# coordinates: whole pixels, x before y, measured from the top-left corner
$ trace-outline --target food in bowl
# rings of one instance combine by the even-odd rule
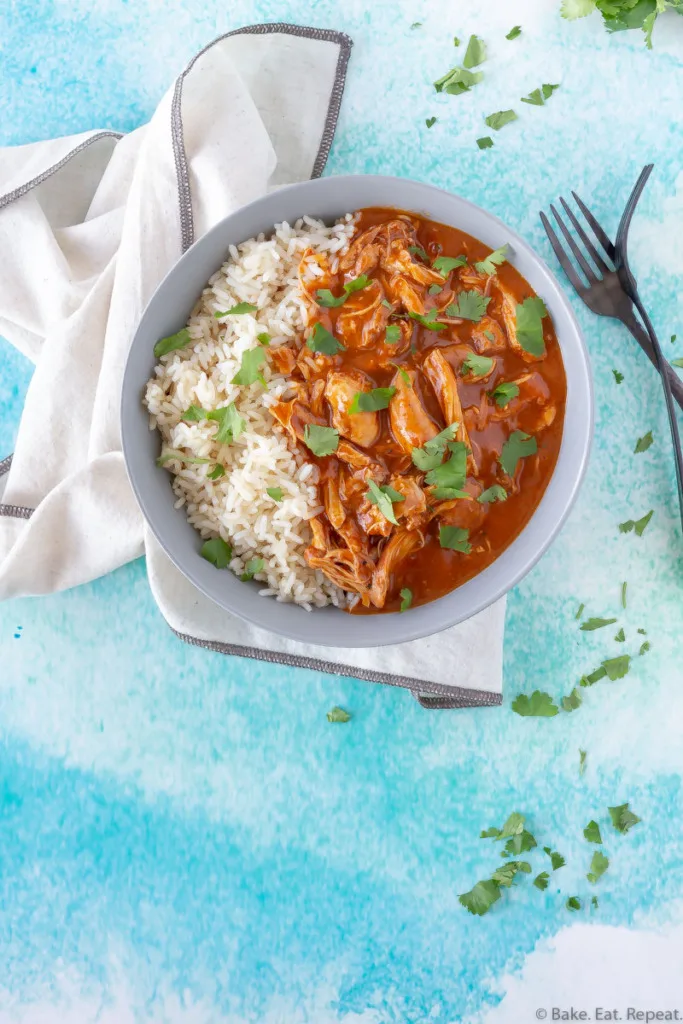
[[[348,215],[330,226],[307,217],[236,246],[203,292],[185,328],[154,347],[159,361],[144,393],[151,424],[163,436],[159,463],[172,473],[177,502],[204,540],[201,553],[216,565],[262,584],[261,594],[311,609],[332,603],[355,613],[394,611],[440,598],[484,569],[508,547],[530,519],[552,475],[561,443],[567,385],[559,345],[543,302],[508,261],[507,247],[495,251],[455,228],[403,211],[373,208]]]

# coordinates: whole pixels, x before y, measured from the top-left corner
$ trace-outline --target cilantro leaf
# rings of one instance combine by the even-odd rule
[[[483,63],[486,59],[486,46],[482,39],[475,35],[471,35],[463,61],[464,68],[469,69],[476,67]]]
[[[456,303],[450,304],[445,311],[446,315],[450,317],[465,319],[475,322],[479,322],[485,314],[491,298],[483,295],[479,291],[472,290],[470,291],[463,291],[459,293]]]
[[[307,347],[314,353],[321,353],[332,356],[336,355],[339,351],[344,351],[345,347],[328,331],[319,322],[314,325],[313,332],[306,342]]]
[[[407,387],[412,388],[411,379],[407,371],[402,366],[395,362],[391,362],[390,365],[394,366],[396,370],[399,374]]]
[[[561,703],[562,709],[566,712],[570,712],[577,709],[581,706],[582,700],[579,692],[575,687],[569,695],[562,698]]]
[[[346,723],[351,720],[351,715],[343,709],[337,706],[336,706],[326,713],[327,721],[331,723]]]
[[[401,328],[397,325],[394,324],[386,326],[385,339],[386,344],[397,344],[401,339]]]
[[[621,384],[624,379],[624,375],[614,368],[612,371],[616,383]]]
[[[262,346],[267,347],[272,339],[270,334],[266,332],[262,332],[257,334],[257,340]]]
[[[559,83],[554,84],[546,83],[542,85],[542,90],[543,96],[546,100],[552,96],[553,92],[560,88]]]
[[[609,860],[605,854],[600,851],[594,851],[589,870],[586,877],[591,884],[596,884],[609,867]]]
[[[410,25],[410,29],[413,30],[418,28],[422,26],[423,22],[415,22]]]
[[[513,432],[503,446],[499,462],[504,472],[511,477],[515,475],[520,459],[537,453],[537,443],[535,438],[518,430]]]
[[[543,847],[544,851],[550,858],[553,872],[566,865],[566,859],[558,852],[553,850],[549,847]]]
[[[597,896],[593,895],[591,898],[591,907],[597,909],[599,905],[599,904]]]
[[[647,451],[649,447],[653,444],[653,435],[650,429],[644,436],[639,438],[634,449],[634,453],[641,453]]]
[[[501,834],[501,830],[495,827],[491,827],[491,828],[480,833],[480,838],[500,838]]]
[[[598,824],[595,820],[591,820],[583,830],[583,834],[586,840],[591,843],[602,844],[602,839],[600,829]]]
[[[207,418],[208,412],[202,408],[193,404],[184,411],[181,418],[186,422],[201,422]]]
[[[492,148],[494,144],[492,138],[487,136],[479,138],[476,141],[478,148],[481,150]]]
[[[461,365],[461,374],[465,374],[478,377],[482,377],[490,373],[493,368],[495,361],[493,358],[478,355],[474,353],[470,353]]]
[[[548,889],[549,880],[549,876],[548,872],[542,872],[533,880],[533,885],[542,891]]]
[[[451,95],[460,95],[469,91],[472,87],[480,82],[484,77],[482,72],[474,72],[470,70],[458,67],[454,67],[438,80],[434,82],[434,87],[437,92],[445,92]]]
[[[459,47],[460,45],[460,40],[457,36],[453,36],[453,43],[454,47]]]
[[[490,276],[496,273],[496,267],[501,265],[506,262],[509,245],[506,243],[501,247],[491,252],[484,260],[475,262],[475,266],[476,270],[483,274]]]
[[[625,642],[625,633],[623,627],[619,629],[619,630],[613,639],[617,642]]]
[[[580,756],[579,767],[579,774],[582,775],[585,773],[586,768],[587,756],[587,751],[580,749],[579,752]]]
[[[615,623],[618,619],[614,618],[606,619],[604,618],[593,617],[586,620],[581,624],[580,629],[583,631],[592,631]]]
[[[498,833],[497,838],[501,839],[519,835],[524,831],[525,816],[518,812],[512,812],[504,824],[502,828]]]
[[[225,475],[225,468],[221,464],[217,464],[212,471],[207,474],[207,478],[213,480],[219,479]]]
[[[612,682],[624,677],[629,672],[631,659],[630,655],[621,655],[617,657],[603,661],[602,665],[608,677]]]
[[[469,533],[468,529],[450,526],[441,526],[439,532],[439,541],[442,548],[448,549],[467,554],[471,552],[471,546],[468,539]]]
[[[486,125],[496,131],[501,130],[504,126],[516,120],[518,116],[514,110],[510,109],[496,112],[484,118]]]
[[[304,443],[316,456],[321,457],[328,456],[336,452],[339,442],[339,435],[336,429],[315,424],[306,424],[304,431]]]
[[[623,523],[619,524],[619,533],[627,533],[633,531],[634,529],[637,536],[642,536],[654,513],[654,510],[651,510],[637,521],[628,520]]]
[[[266,386],[265,380],[260,372],[260,368],[266,359],[266,354],[262,348],[248,350],[243,354],[239,371],[232,379],[231,383],[241,386],[249,386],[258,381],[264,386]]]
[[[555,704],[548,693],[535,690],[530,696],[523,694],[518,695],[512,703],[511,706],[512,711],[523,717],[553,717],[559,713],[559,709]]]
[[[459,895],[459,902],[472,914],[478,916],[482,916],[488,912],[501,895],[499,884],[492,879],[478,882],[469,892]]]
[[[319,305],[326,308],[337,308],[345,303],[351,294],[364,289],[372,283],[372,279],[363,274],[343,285],[343,294],[336,298],[329,289],[319,289],[316,293],[316,300]]]
[[[445,462],[428,471],[425,479],[427,484],[435,488],[434,497],[438,500],[460,497],[464,487],[466,479],[467,447],[463,442],[449,442],[448,447],[451,453],[450,458]]]
[[[545,354],[542,319],[548,314],[543,300],[536,296],[528,298],[516,306],[516,330],[518,342],[525,351],[539,358]]]
[[[263,570],[264,564],[263,558],[259,557],[253,557],[246,563],[244,572],[240,577],[241,581],[245,582],[253,579],[255,575]]]
[[[443,286],[436,284],[432,284],[428,289],[428,295],[434,295],[438,294],[443,290]]]
[[[216,568],[221,569],[227,568],[232,558],[232,550],[231,546],[219,537],[208,539],[203,545],[200,550],[200,556],[212,563]]]
[[[581,677],[580,684],[583,687],[591,686],[602,679],[608,674],[606,670],[602,665],[591,674]]]
[[[629,803],[624,803],[626,804],[608,808],[613,826],[616,830],[622,834],[626,834],[633,827],[642,820],[630,810]]]
[[[587,16],[595,10],[595,0],[562,0],[561,11],[562,17],[568,20],[573,20]]]
[[[505,489],[500,485],[494,484],[481,493],[476,500],[480,503],[486,503],[501,502],[507,500],[508,495]]]
[[[411,455],[414,465],[423,472],[430,471],[441,464],[448,443],[454,438],[459,426],[456,422],[448,426],[420,448],[413,448]]]
[[[278,487],[273,487],[271,488],[266,488],[266,492],[274,501],[279,502],[283,500],[283,492],[282,488]]]
[[[497,406],[504,407],[511,401],[519,395],[519,386],[513,382],[502,381],[497,384],[496,388],[492,391],[492,396]]]
[[[544,100],[540,88],[536,88],[526,97],[522,97],[520,101],[531,105],[544,106]]]
[[[427,329],[435,331],[442,331],[447,325],[438,322],[436,319],[439,310],[431,309],[426,316],[412,311],[408,311],[408,316],[420,324]]]
[[[581,909],[581,901],[577,896],[572,896],[567,899],[566,904],[566,908],[570,911],[577,911]]]
[[[418,245],[408,246],[408,251],[413,255],[418,257],[425,262],[428,262],[429,258],[424,248]]]
[[[241,315],[258,311],[258,306],[248,302],[241,302],[225,311],[221,312],[219,311],[214,313],[215,318],[220,319],[232,315]]]
[[[627,605],[627,583],[628,582],[624,581],[621,586],[621,604],[623,609],[626,609]]]
[[[366,412],[373,412],[388,408],[389,404],[397,389],[394,386],[374,388],[368,392],[357,392],[354,396],[347,411],[351,414]]]
[[[394,502],[406,500],[404,496],[387,485],[383,486],[378,486],[373,480],[369,480],[368,485],[369,489],[365,496],[368,501],[377,506],[384,517],[390,522],[398,526],[393,507]]]
[[[221,444],[230,444],[240,436],[244,431],[246,426],[246,422],[238,412],[233,401],[228,406],[217,409],[207,413],[207,419],[218,423],[219,427],[217,432],[214,437],[214,441]]]
[[[400,591],[401,603],[400,608],[400,612],[403,612],[407,610],[411,607],[413,598],[412,591],[408,588],[402,588]]]
[[[521,853],[529,851],[537,846],[534,836],[528,830],[524,829],[518,834],[514,835],[506,841],[505,847],[501,855],[505,857],[516,856]]]
[[[177,460],[189,464],[197,464],[195,465],[208,464],[211,460],[204,458],[190,456],[179,450],[169,448],[162,451],[162,453],[156,461],[157,466],[162,467],[169,461]]]
[[[519,872],[528,874],[531,870],[531,865],[526,861],[508,861],[496,870],[492,875],[492,880],[502,886],[509,887],[512,885],[514,879]]]
[[[507,33],[505,38],[508,40],[512,40],[516,38],[520,35],[522,31],[521,26],[517,25],[512,28],[509,33]]]
[[[185,348],[190,344],[191,340],[188,328],[184,328],[175,334],[161,339],[156,343],[153,350],[155,358],[159,358],[172,352],[178,350]]]
[[[641,644],[639,651],[639,656],[641,656],[648,652],[651,648],[651,645],[649,641],[646,641]]]
[[[425,124],[428,129],[432,127],[436,122],[437,124],[438,119],[436,116],[432,116],[432,117],[425,119]]]
[[[585,606],[582,602],[579,607],[575,616],[575,620],[579,620],[584,610]]]
[[[464,266],[468,263],[466,256],[462,255],[457,257],[439,256],[432,263],[433,268],[439,272],[444,278],[453,270]]]

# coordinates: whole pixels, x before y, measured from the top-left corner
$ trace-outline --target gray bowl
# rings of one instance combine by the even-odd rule
[[[316,179],[279,190],[247,206],[220,222],[184,254],[159,286],[143,314],[128,356],[122,390],[122,426],[123,450],[132,487],[152,531],[175,565],[199,590],[227,611],[256,625],[298,641],[335,647],[370,647],[408,641],[439,632],[474,615],[501,597],[527,574],[556,537],[575,500],[588,460],[593,424],[593,397],[588,357],[580,330],[567,300],[554,276],[528,245],[497,218],[460,197],[415,181],[380,176],[344,176]],[[551,315],[562,352],[567,380],[567,403],[561,448],[554,473],[540,504],[525,529],[493,564],[445,597],[406,612],[358,617],[330,607],[311,612],[258,595],[259,584],[242,582],[229,571],[217,569],[199,555],[200,538],[187,521],[183,509],[176,510],[168,473],[154,466],[161,446],[158,434],[150,431],[141,396],[155,364],[152,347],[159,338],[173,334],[184,326],[201,290],[225,258],[228,246],[270,230],[279,221],[291,222],[307,214],[330,222],[346,212],[373,206],[396,207],[460,228],[494,249],[507,242],[514,248],[511,261],[545,302]]]

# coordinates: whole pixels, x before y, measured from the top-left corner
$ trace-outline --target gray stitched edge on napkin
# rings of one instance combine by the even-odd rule
[[[181,108],[183,83],[196,61],[212,47],[224,39],[235,35],[280,33],[338,43],[339,55],[325,123],[311,177],[319,177],[324,169],[334,137],[352,44],[349,36],[335,31],[278,23],[245,27],[223,34],[197,53],[177,79],[171,109],[171,132],[176,174],[183,252],[193,243],[195,234],[188,164],[185,149]],[[226,655],[239,656],[325,672],[408,689],[424,708],[435,709],[494,706],[502,705],[502,695],[494,692],[425,682],[419,679],[373,671],[314,658],[235,645],[202,639],[182,633],[174,629],[174,633],[184,642]],[[120,140],[122,134],[112,131],[103,131],[93,135],[40,175],[0,198],[0,209],[24,195],[48,178],[84,149],[107,135]],[[0,504],[0,516],[29,519],[35,510],[28,507]],[[12,455],[0,462],[0,478],[8,472],[12,461]]]

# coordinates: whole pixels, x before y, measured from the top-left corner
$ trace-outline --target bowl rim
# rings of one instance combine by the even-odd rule
[[[357,648],[399,644],[431,636],[467,620],[499,600],[531,571],[559,534],[574,504],[587,470],[594,429],[594,392],[588,352],[578,320],[557,277],[527,241],[495,215],[458,194],[414,179],[372,174],[352,174],[317,178],[285,186],[240,207],[219,221],[192,244],[171,267],[155,289],[138,322],[126,358],[120,401],[122,447],[128,478],[147,525],[174,565],[202,594],[230,613],[253,625],[291,640],[322,647]],[[200,558],[198,548],[189,555],[168,543],[168,532],[161,523],[159,509],[136,456],[135,404],[141,407],[139,378],[133,361],[148,321],[153,319],[156,305],[171,283],[194,258],[195,253],[228,232],[231,222],[280,197],[302,195],[302,216],[306,215],[305,198],[317,191],[365,182],[416,191],[448,203],[454,202],[504,236],[515,254],[523,251],[544,280],[545,297],[552,292],[554,322],[559,308],[566,322],[563,338],[558,335],[568,386],[568,397],[558,458],[543,495],[524,528],[489,566],[444,596],[403,613],[395,612],[355,617],[333,606],[307,611],[301,607],[258,596],[258,605],[230,599],[231,588],[206,573],[207,566],[216,574],[221,573]],[[548,497],[562,461],[571,460],[559,498],[562,507],[543,528],[541,544],[528,543],[540,510],[549,505]],[[578,422],[579,431],[569,439],[566,435],[569,388],[564,343],[575,350],[573,381],[585,414]],[[466,589],[481,591],[463,611],[449,613],[447,605]],[[169,490],[169,511],[186,519],[184,509],[175,509]],[[294,622],[282,609],[296,609],[301,622]],[[244,584],[228,573],[239,586],[261,587],[260,583]],[[414,202],[399,206],[409,212],[415,208]],[[221,248],[227,253],[228,245],[240,243],[228,239]],[[156,365],[150,348],[150,371]],[[331,614],[337,623],[330,628]],[[373,202],[364,206],[382,206]],[[456,228],[451,220],[442,220]]]

